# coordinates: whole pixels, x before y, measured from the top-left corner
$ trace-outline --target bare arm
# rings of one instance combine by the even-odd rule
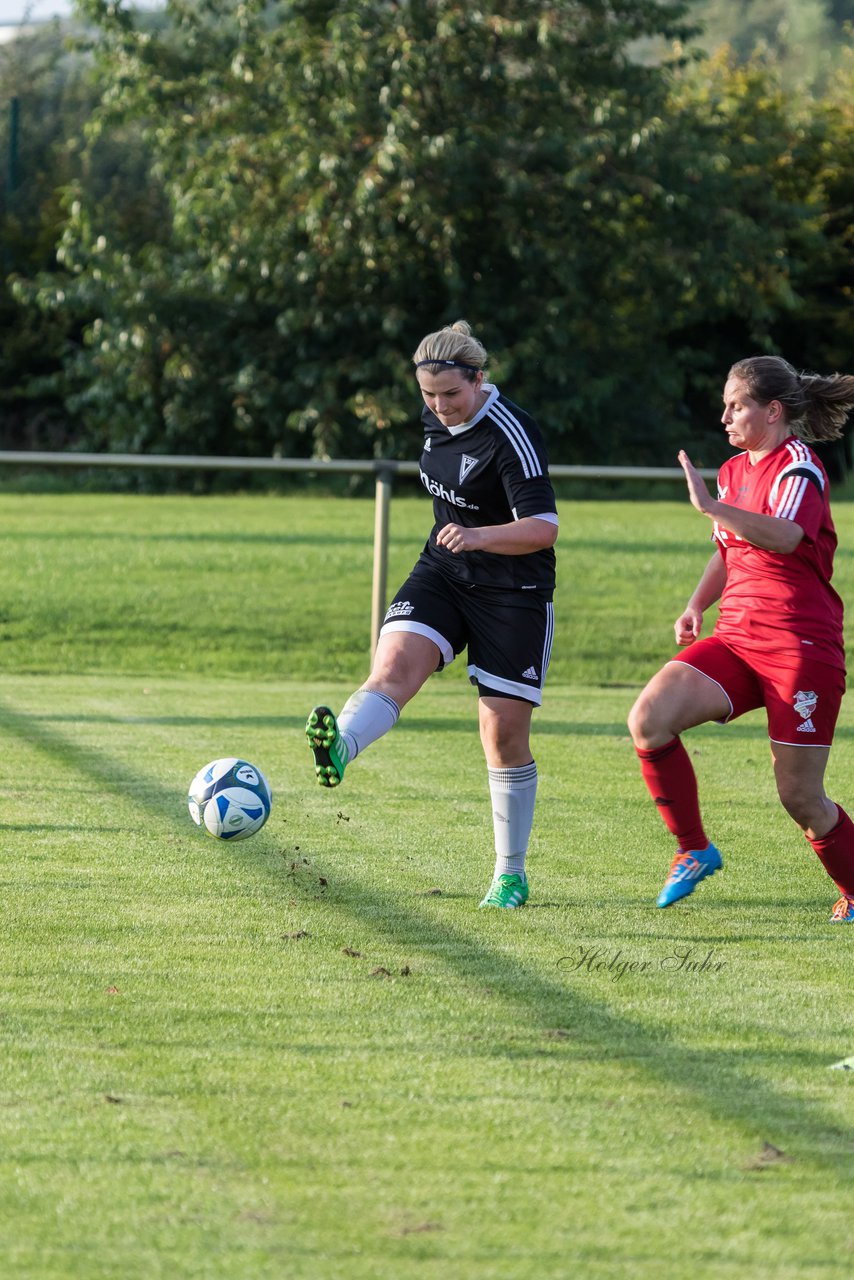
[[[703,479],[684,451],[680,451],[678,458],[686,477],[691,503],[699,512],[716,521],[729,531],[762,549],[789,555],[796,549],[803,537],[803,528],[793,521],[739,509],[711,497]]]
[[[531,516],[503,525],[468,528],[452,523],[440,530],[436,538],[437,544],[456,554],[465,551],[486,551],[494,554],[509,555],[524,555],[553,546],[558,537],[558,525],[535,516]]]
[[[696,640],[701,632],[704,612],[720,598],[726,581],[726,569],[724,561],[719,552],[715,550],[703,573],[683,612],[674,624],[674,628],[677,644],[684,647]]]

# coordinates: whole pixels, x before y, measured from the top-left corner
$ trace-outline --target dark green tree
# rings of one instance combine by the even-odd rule
[[[0,153],[3,157],[3,181],[0,190],[0,444],[5,448],[26,445],[56,446],[68,439],[67,414],[57,380],[69,331],[69,316],[58,311],[41,312],[14,297],[7,282],[18,273],[26,276],[55,267],[55,246],[65,220],[58,192],[73,176],[86,120],[96,101],[81,61],[68,51],[58,22],[0,46],[0,99],[4,105],[0,123]]]
[[[477,8],[452,0],[365,0],[229,5],[220,0],[172,2],[160,27],[141,27],[117,5],[85,0],[102,100],[88,127],[88,147],[80,178],[67,189],[59,265],[32,289],[46,311],[72,316],[84,335],[65,363],[69,407],[85,424],[87,444],[102,448],[249,454],[412,456],[417,408],[409,356],[424,331],[464,315],[496,354],[495,377],[544,421],[555,461],[671,462],[677,445],[689,442],[707,463],[723,455],[716,414],[721,378],[731,360],[750,351],[794,347],[798,316],[828,309],[847,234],[850,142],[832,152],[846,118],[843,89],[826,109],[790,84],[774,56],[640,65],[628,55],[642,37],[685,35],[677,3],[518,2]]]
[[[674,77],[668,111],[646,153],[648,184],[642,224],[631,238],[636,277],[650,315],[658,317],[645,338],[647,360],[669,370],[663,385],[671,408],[662,410],[665,421],[681,409],[683,427],[703,463],[714,465],[727,455],[717,415],[722,379],[733,360],[754,352],[777,350],[776,331],[783,321],[797,325],[816,259],[826,256],[824,229],[826,207],[820,184],[822,127],[813,117],[810,98],[792,93],[774,57],[758,57],[742,65],[725,49],[708,61],[687,67]]]
[[[601,430],[619,381],[619,334],[641,339],[618,271],[628,206],[644,197],[636,179],[650,121],[663,111],[667,83],[661,70],[635,65],[625,50],[643,35],[680,36],[683,5],[652,0],[555,0],[474,7],[456,0],[363,0],[359,3],[171,3],[163,32],[140,31],[120,6],[89,0],[81,8],[98,29],[94,49],[106,93],[90,131],[93,145],[118,128],[137,128],[151,158],[146,187],[163,194],[168,214],[151,240],[131,245],[82,186],[70,196],[60,258],[66,276],[42,282],[41,304],[73,306],[92,321],[69,369],[73,408],[84,417],[91,438],[113,447],[350,454],[407,452],[414,406],[408,356],[423,331],[465,313],[502,356],[498,373],[551,420],[567,457],[601,449]]]

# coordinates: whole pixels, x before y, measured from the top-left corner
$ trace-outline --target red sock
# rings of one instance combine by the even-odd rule
[[[655,749],[636,749],[640,762],[642,776],[668,830],[676,837],[681,851],[705,850],[710,842],[704,831],[700,812],[696,776],[686,749],[679,738],[675,737],[670,743]]]
[[[842,808],[837,805],[839,816],[837,823],[820,839],[809,841],[828,874],[834,881],[842,894],[847,897],[854,899],[854,824]]]

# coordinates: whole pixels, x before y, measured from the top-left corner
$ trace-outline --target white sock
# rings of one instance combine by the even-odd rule
[[[536,764],[532,760],[530,764],[512,768],[487,768],[492,802],[496,858],[494,877],[504,874],[525,875],[525,861],[533,820],[538,778]]]
[[[359,689],[350,697],[337,718],[338,726],[347,748],[350,760],[390,730],[399,719],[400,709],[393,699],[378,691]]]

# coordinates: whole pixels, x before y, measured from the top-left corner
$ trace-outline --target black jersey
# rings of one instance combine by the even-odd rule
[[[424,446],[420,462],[420,480],[432,497],[435,523],[422,555],[446,574],[461,582],[508,591],[538,591],[550,598],[555,586],[555,556],[552,547],[519,556],[479,551],[453,553],[436,544],[436,534],[450,522],[469,527],[504,525],[527,516],[550,516],[557,520],[555,496],[548,475],[547,455],[539,428],[533,418],[504,397],[494,385],[483,384],[488,399],[468,425],[446,428],[426,406],[423,410]]]

